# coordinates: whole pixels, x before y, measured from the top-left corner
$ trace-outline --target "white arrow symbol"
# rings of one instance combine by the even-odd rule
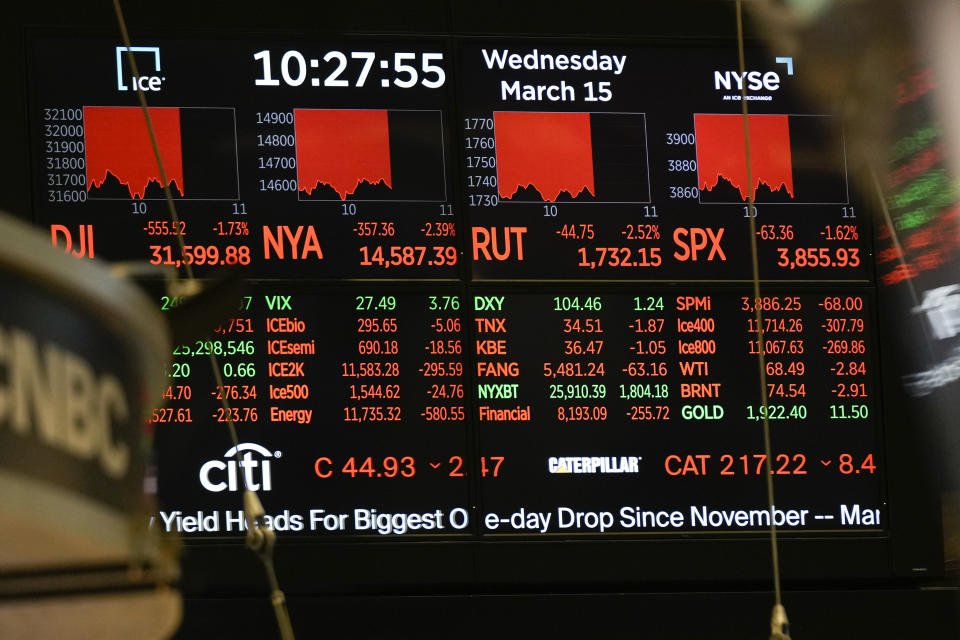
[[[779,64],[787,64],[787,71],[788,75],[793,75],[793,57],[775,57],[775,62]]]

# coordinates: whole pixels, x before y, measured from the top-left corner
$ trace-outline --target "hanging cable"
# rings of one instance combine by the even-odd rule
[[[773,512],[775,507],[772,462],[772,452],[768,405],[769,401],[766,380],[765,346],[763,326],[762,305],[756,302],[760,297],[760,283],[754,196],[749,128],[749,120],[746,90],[746,83],[741,83],[741,98],[743,121],[746,167],[748,216],[755,315],[757,331],[759,380],[760,384],[760,397],[762,405],[762,424],[764,441],[766,490],[770,520],[769,534],[775,602],[771,617],[771,640],[789,640],[789,623],[782,603],[777,531]],[[739,70],[742,78],[745,74],[745,60],[742,13],[742,0],[736,0],[737,39]]]
[[[277,536],[266,521],[264,509],[256,493],[249,488],[246,474],[240,474],[244,484],[243,502],[245,518],[247,525],[246,544],[260,559],[264,567],[271,592],[270,598],[282,640],[295,640],[284,594],[280,587],[273,563],[273,550]],[[154,153],[170,219],[174,228],[180,228],[179,219],[145,94],[140,83],[140,76],[133,53],[131,41],[119,0],[112,0],[115,13],[127,55],[127,60],[134,77],[136,90]],[[242,463],[237,432],[226,393],[221,393],[221,402],[226,418],[229,433],[238,465]],[[209,358],[216,384],[222,389],[223,383],[218,357],[211,351]],[[198,291],[191,264],[183,260],[182,265],[191,291]],[[181,254],[185,253],[183,234],[176,234]]]

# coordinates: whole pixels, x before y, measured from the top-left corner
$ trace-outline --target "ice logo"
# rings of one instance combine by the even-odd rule
[[[159,47],[127,46],[116,46],[116,63],[117,85],[118,91],[140,90],[145,91],[159,91],[165,78],[158,75],[161,71],[160,52]],[[129,53],[152,53],[154,75],[148,75],[148,70],[138,64],[139,79],[135,76],[132,69],[128,69],[130,86],[126,84],[124,65]]]

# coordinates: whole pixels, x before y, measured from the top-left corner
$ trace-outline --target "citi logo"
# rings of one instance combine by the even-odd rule
[[[211,460],[203,464],[199,473],[200,484],[209,492],[237,491],[246,487],[254,491],[268,491],[272,490],[271,459],[281,458],[281,451],[271,451],[260,445],[253,443],[242,443],[227,450],[221,460]],[[239,479],[239,468],[242,468],[243,479]],[[238,462],[237,453],[241,454]]]
[[[116,46],[116,64],[117,86],[118,91],[140,90],[145,91],[159,91],[165,78],[160,76],[161,67],[159,47],[127,46]],[[135,54],[140,53],[152,54],[152,56],[141,56],[137,58],[137,67],[140,75],[139,79],[133,74],[133,70],[128,68],[128,52]],[[143,64],[149,59],[152,63],[152,69]],[[127,75],[131,84],[126,84]]]

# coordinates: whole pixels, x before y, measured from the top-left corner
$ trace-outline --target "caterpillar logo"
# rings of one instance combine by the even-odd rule
[[[130,463],[130,452],[126,444],[115,441],[110,424],[125,422],[129,417],[129,409],[123,387],[117,377],[106,373],[99,375],[87,360],[53,343],[38,344],[37,338],[24,330],[13,328],[7,329],[0,325],[0,427],[5,426],[20,436],[35,438],[48,447],[60,450],[84,462],[97,460],[104,474],[112,478],[121,478],[127,474]]]
[[[225,451],[223,460],[215,459],[204,463],[200,469],[199,478],[202,486],[208,491],[218,493],[227,490],[233,492],[245,488],[255,491],[268,491],[272,490],[271,458],[281,458],[281,451],[271,451],[260,445],[253,443],[242,443]],[[238,481],[238,467],[243,468],[243,482]],[[238,463],[237,459],[238,453],[242,454]],[[255,460],[254,453],[259,458]]]
[[[634,474],[639,473],[639,464],[643,457],[638,456],[567,456],[565,457],[548,457],[548,467],[549,474],[612,474],[621,473]]]

